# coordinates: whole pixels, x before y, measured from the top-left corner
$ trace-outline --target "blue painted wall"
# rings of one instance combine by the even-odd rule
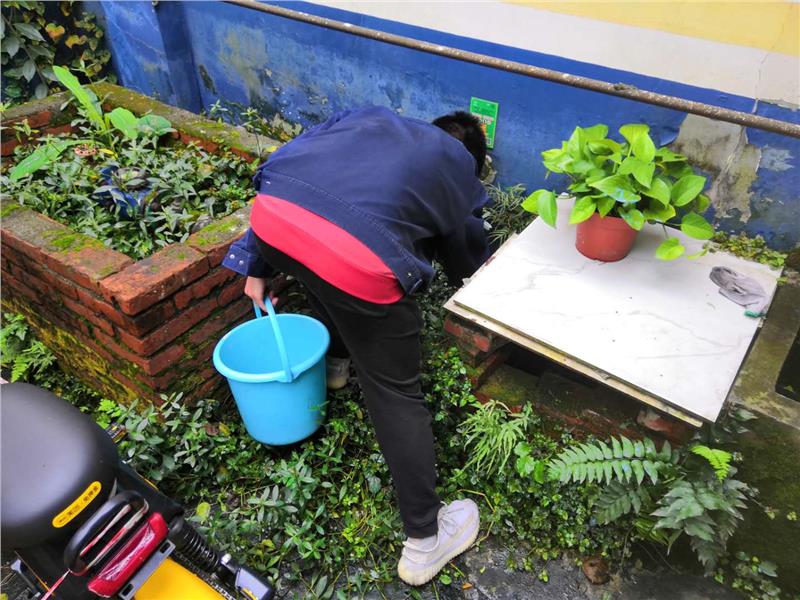
[[[613,129],[627,122],[650,123],[655,139],[662,144],[673,142],[686,114],[404,49],[217,2],[134,2],[104,2],[94,7],[104,15],[115,67],[121,84],[195,111],[206,108],[218,100],[256,107],[264,116],[278,115],[307,127],[344,108],[368,104],[386,105],[408,116],[429,119],[453,110],[467,108],[472,95],[501,103],[494,157],[501,185],[523,183],[531,189],[546,183],[538,152],[559,145],[575,126],[605,122]],[[800,123],[798,111],[738,96],[491,43],[300,2],[292,2],[290,8],[463,49],[642,88]],[[749,141],[779,160],[762,160],[750,199],[751,216],[746,223],[732,214],[718,224],[727,230],[763,234],[774,248],[789,249],[800,242],[800,140],[753,130],[748,132]],[[557,185],[559,180],[550,178],[546,185]]]

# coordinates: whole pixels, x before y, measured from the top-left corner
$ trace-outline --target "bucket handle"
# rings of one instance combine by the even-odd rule
[[[283,367],[283,374],[279,377],[278,381],[286,383],[292,382],[294,378],[291,369],[283,338],[277,320],[276,315],[271,298],[267,297],[265,303],[269,317]],[[255,312],[257,318],[262,318],[262,313],[255,300],[253,304]]]

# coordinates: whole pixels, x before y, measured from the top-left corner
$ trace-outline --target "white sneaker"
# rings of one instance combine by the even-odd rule
[[[476,540],[479,529],[479,513],[477,505],[470,499],[455,501],[441,508],[438,514],[438,534],[427,538],[410,538],[404,542],[404,547],[398,566],[398,575],[406,583],[413,586],[423,585],[433,579],[448,562],[468,549]]]
[[[344,388],[348,382],[351,358],[337,358],[328,356],[326,359],[326,372],[327,388],[331,390],[338,390]]]

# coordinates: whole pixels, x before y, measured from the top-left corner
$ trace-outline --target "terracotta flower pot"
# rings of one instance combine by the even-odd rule
[[[608,216],[602,217],[596,212],[589,219],[578,224],[576,235],[576,248],[580,253],[589,258],[609,262],[621,260],[629,253],[635,241],[638,231],[630,227],[622,218]]]

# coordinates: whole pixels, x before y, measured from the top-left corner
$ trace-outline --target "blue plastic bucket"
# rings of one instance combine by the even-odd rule
[[[292,314],[276,315],[270,299],[266,299],[269,317],[262,317],[260,309],[255,305],[256,318],[238,326],[225,335],[216,345],[213,355],[214,366],[227,380],[248,433],[258,441],[271,445],[282,445],[294,443],[314,433],[323,422],[326,396],[326,374],[324,357],[330,342],[329,333],[322,323],[308,316]]]

